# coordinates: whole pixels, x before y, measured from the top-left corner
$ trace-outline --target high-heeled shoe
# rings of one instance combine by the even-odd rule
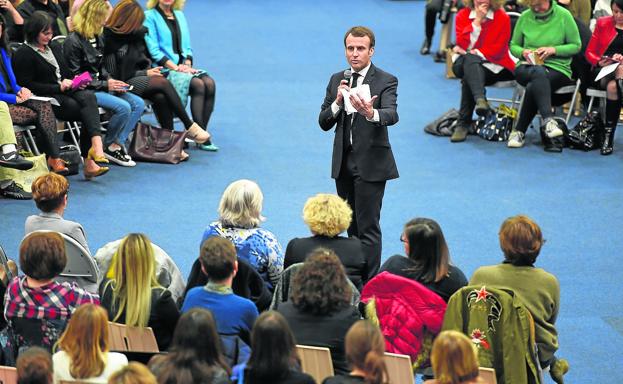
[[[97,163],[103,163],[108,164],[109,162],[109,160],[104,156],[98,156],[96,155],[94,150],[93,147],[91,147],[88,152],[87,156],[87,160],[92,160],[96,162]]]
[[[86,167],[83,170],[84,176],[86,180],[91,180],[92,178],[101,176],[105,174],[109,171],[109,167],[99,167],[97,170],[93,171],[88,171]]]
[[[200,127],[197,123],[193,123],[187,130],[187,137],[190,139],[194,140],[197,144],[202,144],[208,141],[211,137],[209,133],[205,130]]]
[[[62,159],[58,158],[53,158],[49,157],[47,161],[47,164],[51,171],[60,175],[67,175],[69,172],[68,168],[67,168],[65,163]]]
[[[615,132],[615,127],[607,127],[605,128],[604,129],[604,136],[602,146],[600,151],[601,155],[609,155],[613,153],[613,144]]]

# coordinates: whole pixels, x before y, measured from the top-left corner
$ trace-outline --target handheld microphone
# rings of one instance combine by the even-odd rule
[[[346,82],[349,83],[352,76],[352,71],[349,69],[348,69],[343,72],[344,80],[348,81]]]

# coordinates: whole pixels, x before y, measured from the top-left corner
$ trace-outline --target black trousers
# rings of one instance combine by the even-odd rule
[[[483,66],[485,62],[480,56],[468,53],[457,58],[453,65],[453,71],[456,76],[461,79],[462,88],[461,91],[461,99],[459,115],[459,123],[466,125],[471,124],[475,103],[478,98],[485,98],[485,86],[493,84],[499,81],[506,81],[511,80],[515,77],[509,70],[505,69],[496,74]]]
[[[537,112],[545,119],[553,116],[552,107],[552,93],[559,88],[565,86],[573,84],[573,80],[562,73],[550,68],[543,66],[521,64],[515,70],[515,77],[517,82],[526,88],[525,91],[524,102],[517,120],[516,130],[525,133]]]
[[[386,181],[376,182],[366,181],[362,179],[355,163],[352,150],[348,150],[344,155],[341,173],[336,180],[337,194],[348,202],[353,212],[353,217],[348,232],[349,236],[355,236],[359,238],[362,244],[362,249],[368,263],[368,279],[374,277],[378,272],[380,268],[382,245],[382,237],[380,225],[380,214]]]
[[[101,136],[101,128],[99,112],[96,98],[93,92],[89,90],[77,90],[79,91],[65,93],[61,94],[51,95],[59,102],[60,106],[53,106],[55,116],[60,120],[69,121],[78,121],[82,123],[82,132],[80,136],[80,148],[82,156],[86,157],[91,146],[91,138],[94,136]]]

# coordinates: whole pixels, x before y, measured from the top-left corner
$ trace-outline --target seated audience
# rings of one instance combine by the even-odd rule
[[[53,368],[52,357],[47,350],[37,347],[31,347],[20,354],[17,360],[16,366],[17,372],[17,384],[53,384]]]
[[[349,278],[360,291],[367,278],[367,264],[361,248],[360,239],[338,236],[348,229],[352,219],[352,211],[347,202],[333,194],[318,194],[308,199],[303,209],[303,219],[309,228],[313,236],[304,238],[295,238],[290,241],[286,248],[284,263],[284,269],[295,263],[304,262],[309,253],[320,246],[334,251],[344,266]]]
[[[444,235],[438,223],[431,219],[423,218],[415,218],[406,223],[400,238],[404,245],[405,252],[407,256],[395,255],[389,258],[381,267],[380,272],[386,271],[390,273],[414,280],[422,284],[440,296],[447,302],[452,294],[462,287],[467,285],[467,279],[461,270],[450,263],[450,256]]]
[[[186,312],[193,308],[198,307],[208,309],[212,312],[216,321],[218,333],[222,335],[238,335],[246,344],[250,344],[250,333],[254,322],[258,316],[258,312],[254,304],[249,300],[236,295],[232,291],[231,287],[233,278],[237,272],[238,268],[236,257],[236,251],[232,243],[227,239],[220,237],[214,236],[209,238],[202,244],[200,252],[200,260],[203,272],[208,275],[209,281],[204,287],[196,287],[188,291],[181,312]]]
[[[210,311],[200,308],[194,308],[183,314],[179,321],[174,334],[169,353],[165,355],[154,356],[148,365],[157,377],[159,383],[174,384],[199,383],[212,384],[228,384],[231,371],[227,365],[221,351],[221,345],[215,321]]]
[[[470,280],[470,285],[484,285],[512,290],[519,299],[530,312],[534,321],[536,332],[535,336],[538,347],[538,357],[542,368],[550,367],[550,372],[555,381],[561,383],[562,377],[568,368],[567,360],[557,360],[554,355],[558,348],[558,337],[555,323],[560,307],[560,286],[556,277],[542,269],[534,266],[544,241],[540,227],[527,216],[519,215],[506,219],[502,224],[499,234],[500,246],[504,254],[504,262],[498,265],[481,267],[476,270]]]
[[[425,381],[425,384],[469,384],[484,383],[479,377],[479,365],[476,347],[468,337],[462,333],[457,331],[444,331],[438,335],[433,344],[431,355],[431,362],[435,379]]]
[[[9,104],[9,110],[13,123],[19,125],[34,125],[36,128],[35,132],[38,142],[48,157],[48,165],[52,171],[61,174],[65,174],[69,171],[60,157],[60,150],[58,145],[56,121],[50,102],[30,99],[33,95],[29,89],[18,85],[14,73],[6,37],[6,21],[0,14],[0,100]]]
[[[179,85],[175,86],[185,105],[189,95],[191,100],[190,108],[193,121],[206,131],[200,133],[194,129],[188,131],[189,138],[195,140],[199,148],[208,151],[215,151],[219,148],[212,144],[211,136],[208,132],[208,126],[215,102],[215,82],[206,71],[194,68],[193,50],[191,46],[189,29],[182,9],[184,0],[148,0],[146,5],[145,20],[144,24],[148,31],[145,37],[147,47],[153,61],[159,66],[170,70],[169,79],[175,78]]]
[[[279,305],[278,310],[288,322],[299,344],[330,348],[335,372],[339,374],[344,374],[348,372],[344,351],[344,338],[350,326],[361,318],[358,309],[350,304],[352,291],[347,282],[347,278],[343,267],[333,251],[320,248],[310,254],[303,265],[294,276],[291,285],[291,298],[289,302]]]
[[[145,104],[142,98],[128,91],[129,84],[111,77],[105,69],[102,62],[103,48],[103,27],[109,15],[110,4],[102,0],[86,0],[82,5],[73,19],[74,29],[64,42],[64,54],[71,76],[76,76],[88,71],[93,80],[86,88],[94,91],[98,106],[109,110],[112,114],[107,127],[107,132],[103,142],[105,158],[120,166],[135,166],[134,162],[127,153],[126,142],[130,134],[136,126],[145,108]]]
[[[59,351],[53,355],[54,371],[54,382],[58,384],[62,381],[74,381],[98,383],[106,383],[108,379],[113,373],[127,365],[128,361],[125,355],[120,353],[109,352],[109,334],[108,317],[105,309],[99,306],[89,304],[78,308],[58,342]]]
[[[104,66],[111,76],[126,82],[132,86],[131,92],[140,96],[152,102],[155,115],[163,129],[174,130],[174,116],[179,117],[187,131],[187,136],[198,142],[201,141],[200,136],[206,134],[204,130],[190,119],[180,98],[173,86],[161,72],[162,67],[151,68],[151,63],[145,44],[145,35],[147,31],[143,24],[145,17],[140,4],[135,0],[123,0],[116,5],[104,31]]]
[[[108,312],[111,321],[133,327],[151,327],[157,340],[159,350],[163,351],[168,349],[175,327],[179,318],[179,312],[170,292],[161,286],[156,279],[155,268],[155,259],[152,245],[148,237],[143,234],[131,233],[123,239],[113,259],[111,267],[112,276],[103,280],[99,289],[101,304]]]
[[[47,13],[53,21],[53,35],[56,36],[62,35],[67,37],[68,31],[65,18],[65,14],[57,1],[51,0],[25,0],[16,8],[26,22],[36,11],[42,11]]]
[[[17,152],[17,142],[9,110],[7,103],[0,101],[0,168],[9,168],[21,170],[27,170],[33,167],[33,162],[25,159]],[[9,198],[26,200],[32,198],[32,194],[24,190],[24,186],[18,184],[10,178],[5,178],[0,174],[0,195]]]
[[[314,378],[300,371],[301,364],[296,349],[296,342],[291,330],[283,316],[277,312],[268,311],[261,314],[254,325],[251,337],[252,343],[252,351],[248,362],[234,368],[234,372],[232,376],[232,382],[240,384],[315,384]]]
[[[107,173],[108,167],[99,167],[95,160],[107,162],[104,156],[98,107],[93,91],[82,89],[73,89],[72,81],[73,76],[70,72],[64,58],[61,45],[57,43],[51,44],[53,20],[45,12],[37,11],[30,17],[25,25],[24,30],[27,42],[16,51],[13,57],[16,79],[39,96],[51,97],[57,100],[60,105],[52,107],[56,118],[67,121],[77,121],[81,123],[80,147],[82,155],[85,159],[84,174],[87,179]]]
[[[4,17],[6,22],[6,26],[5,26],[8,31],[8,40],[11,42],[23,42],[23,28],[24,20],[17,9],[15,7],[19,4],[20,0],[7,0],[0,3],[0,14]]]
[[[368,320],[360,320],[351,326],[346,335],[345,342],[346,358],[351,369],[349,375],[331,377],[324,380],[322,384],[353,384],[357,383],[376,384],[386,384],[388,377],[388,372],[384,361],[385,343],[383,335],[377,326]]]
[[[37,207],[41,212],[37,215],[28,216],[25,222],[25,234],[41,230],[56,231],[67,235],[71,237],[79,243],[89,252],[89,249],[84,228],[79,223],[64,219],[63,216],[68,204],[69,181],[63,176],[51,173],[37,177],[32,185],[32,192]]]
[[[258,185],[252,181],[243,179],[231,183],[224,191],[219,204],[219,219],[209,224],[203,235],[202,244],[208,237],[217,236],[227,238],[235,245],[238,257],[250,263],[262,276],[268,289],[272,292],[282,272],[284,260],[282,248],[273,233],[258,226],[265,218],[261,215],[263,200],[263,195]]]
[[[518,117],[516,125],[509,138],[507,146],[511,148],[518,148],[523,147],[525,140],[525,133],[538,111],[544,122],[544,136],[550,139],[561,137],[564,133],[562,128],[554,118],[552,110],[552,94],[561,87],[573,84],[572,75],[570,64],[572,56],[579,52],[581,47],[581,41],[577,26],[571,14],[565,9],[552,0],[525,0],[530,8],[522,13],[514,29],[510,46],[512,54],[520,60],[515,69],[516,82],[525,87],[524,101]]]
[[[460,142],[465,140],[472,122],[472,116],[474,109],[479,116],[484,116],[491,110],[485,95],[485,86],[500,81],[512,80],[515,63],[509,52],[509,43],[511,35],[511,25],[510,18],[503,9],[504,0],[464,0],[465,7],[456,14],[456,44],[453,48],[453,71],[457,77],[462,79],[461,104],[458,122],[451,138],[451,142]]]
[[[8,286],[5,301],[4,315],[15,337],[15,343],[12,347],[15,353],[25,347],[36,345],[51,350],[60,334],[65,328],[67,322],[76,308],[87,303],[99,303],[98,297],[90,294],[76,285],[67,282],[59,283],[55,280],[65,267],[67,261],[63,239],[60,234],[53,232],[37,232],[27,235],[20,245],[20,266],[25,276],[15,277]]]
[[[611,0],[612,16],[606,16],[599,18],[586,52],[586,58],[595,67],[594,77],[604,67],[618,62],[623,64],[623,0]],[[615,71],[606,76],[599,81],[599,86],[607,91],[606,108],[606,117],[604,133],[604,138],[601,149],[601,155],[608,155],[612,153],[615,132],[621,110],[623,95],[623,65],[619,64]]]
[[[108,384],[157,384],[158,382],[156,378],[145,365],[137,362],[130,362],[128,365],[122,368],[111,375],[108,380]]]

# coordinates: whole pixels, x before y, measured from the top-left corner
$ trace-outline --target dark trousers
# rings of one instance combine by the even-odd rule
[[[368,263],[368,280],[373,277],[379,272],[382,247],[382,237],[380,225],[380,214],[386,181],[376,182],[366,181],[362,179],[355,163],[352,149],[344,153],[340,176],[336,180],[337,194],[348,202],[353,212],[353,218],[348,231],[349,236],[355,236],[359,238],[362,244],[362,249]]]
[[[476,100],[480,98],[485,98],[485,86],[493,84],[499,81],[513,80],[513,74],[509,70],[504,69],[497,74],[489,70],[482,65],[485,61],[480,56],[468,53],[459,57],[453,64],[453,71],[456,76],[461,79],[462,88],[461,93],[461,101],[459,115],[459,122],[465,125],[471,124],[473,112]]]
[[[441,11],[443,0],[428,0],[426,5],[425,12],[425,37],[431,42],[434,35],[436,20],[438,15]]]
[[[552,107],[552,92],[564,86],[573,84],[573,81],[565,75],[555,70],[543,66],[522,64],[517,67],[515,71],[515,77],[517,82],[526,88],[523,104],[517,121],[516,130],[525,133],[538,111],[543,119],[545,119],[553,116]]]
[[[78,121],[82,123],[82,132],[80,136],[80,149],[83,157],[86,157],[91,146],[91,138],[94,136],[101,136],[101,128],[99,112],[96,98],[93,92],[88,90],[79,90],[74,92],[51,95],[59,102],[60,106],[53,106],[54,112],[56,116],[59,120],[70,121]]]

